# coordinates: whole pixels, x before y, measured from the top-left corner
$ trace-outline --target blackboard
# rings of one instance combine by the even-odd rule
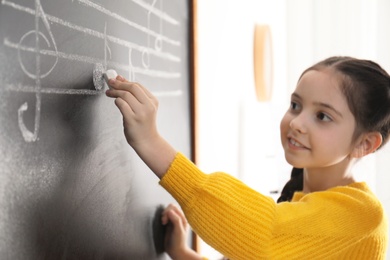
[[[160,208],[175,200],[158,185],[158,180],[137,156],[125,140],[122,127],[122,118],[112,99],[107,98],[104,93],[107,87],[100,76],[103,69],[113,69],[130,80],[140,82],[155,94],[159,100],[158,127],[162,134],[174,147],[191,157],[192,145],[191,13],[192,1],[177,0],[2,0],[0,6],[0,259],[168,259],[162,248],[163,227],[159,223]]]

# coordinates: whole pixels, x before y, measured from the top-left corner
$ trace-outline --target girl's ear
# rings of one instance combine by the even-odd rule
[[[382,143],[382,135],[378,132],[371,132],[362,135],[359,142],[358,141],[352,153],[352,157],[356,158],[360,158],[365,156],[366,155],[374,152],[379,148]]]

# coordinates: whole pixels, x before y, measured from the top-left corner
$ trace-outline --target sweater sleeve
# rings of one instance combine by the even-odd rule
[[[219,173],[205,174],[202,172],[182,154],[178,153],[174,161],[160,183],[178,202],[182,208],[192,228],[204,241],[223,254],[233,259],[259,259],[264,258],[268,255],[269,245],[272,234],[273,222],[275,218],[275,203],[272,198],[263,195],[251,189],[240,181],[225,173]]]
[[[178,153],[175,159],[160,183],[178,202],[182,208],[192,228],[204,241],[230,259],[384,259],[386,252],[388,226],[383,208],[375,196],[366,186],[357,183],[349,186],[340,186],[325,191],[306,194],[298,194],[291,203],[287,202],[276,204],[272,198],[262,195],[228,174],[220,173],[205,174],[183,155]]]

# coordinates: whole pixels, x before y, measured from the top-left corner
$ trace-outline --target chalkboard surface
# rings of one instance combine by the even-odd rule
[[[107,87],[100,78],[103,69],[113,69],[130,80],[140,82],[152,91],[159,99],[158,127],[162,135],[179,150],[191,156],[191,102],[189,36],[191,1],[172,0],[2,0],[0,6],[0,259],[168,259],[162,251],[163,228],[159,223],[161,208],[174,200],[158,184],[158,180],[136,155],[126,142],[123,133],[121,116],[112,99],[107,98],[104,93]]]

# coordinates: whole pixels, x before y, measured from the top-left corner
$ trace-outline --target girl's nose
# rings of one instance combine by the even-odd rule
[[[305,117],[303,113],[300,113],[300,114],[293,118],[290,122],[290,126],[293,130],[303,134],[307,132],[306,123]]]

